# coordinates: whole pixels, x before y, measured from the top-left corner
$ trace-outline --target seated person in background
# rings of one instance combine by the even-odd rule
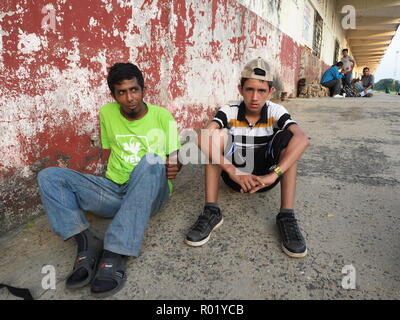
[[[370,72],[369,68],[365,67],[363,70],[363,76],[362,76],[360,81],[355,82],[354,85],[360,97],[371,97],[373,94],[374,81],[374,77]]]
[[[343,62],[339,62],[335,65],[334,65],[325,72],[323,76],[320,84],[330,89],[330,96],[336,98],[344,98],[345,96],[340,94],[341,90],[341,79],[343,79],[345,70],[343,68]]]

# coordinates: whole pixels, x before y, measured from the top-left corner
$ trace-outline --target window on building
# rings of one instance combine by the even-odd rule
[[[320,58],[321,56],[322,39],[323,25],[323,20],[322,18],[316,10],[315,12],[314,32],[313,42],[313,46],[314,54]]]
[[[335,64],[339,61],[340,55],[340,45],[338,40],[336,38],[335,44],[334,59],[333,64]]]

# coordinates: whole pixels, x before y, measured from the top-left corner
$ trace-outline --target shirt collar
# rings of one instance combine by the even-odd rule
[[[261,115],[260,120],[256,123],[267,123],[268,121],[268,104],[269,106],[268,100],[264,105],[261,111]],[[239,121],[243,121],[248,123],[248,122],[245,115],[246,108],[245,107],[244,100],[239,106],[238,114],[237,119]]]

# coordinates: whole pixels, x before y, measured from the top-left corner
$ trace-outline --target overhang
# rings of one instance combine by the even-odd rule
[[[340,13],[345,5],[352,5],[356,10],[356,29],[351,29],[346,32],[346,37],[349,43],[351,53],[356,61],[356,68],[359,73],[363,67],[368,66],[371,70],[374,73],[382,60],[400,24],[400,1],[382,0],[355,0],[351,1],[337,0],[337,8]]]

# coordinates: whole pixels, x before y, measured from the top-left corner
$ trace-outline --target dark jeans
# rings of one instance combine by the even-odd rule
[[[342,79],[343,87],[347,85],[347,86],[351,87],[352,76],[352,72],[346,72],[345,77]]]
[[[253,175],[262,176],[270,173],[271,166],[278,164],[281,152],[287,147],[293,135],[289,130],[285,129],[276,132],[275,134],[268,144],[259,148],[251,155],[247,155],[247,158],[244,150],[237,149],[234,153],[229,156],[225,156],[231,161],[233,165],[239,169],[246,164],[239,165],[234,159],[243,159],[246,161],[252,161],[254,165],[252,172]],[[226,172],[222,170],[221,176],[226,185],[239,193],[241,189],[241,186],[232,180]],[[264,188],[258,191],[259,193],[268,191],[274,188],[280,181],[279,179],[272,185]],[[231,146],[227,145],[227,150],[231,149]],[[248,158],[254,156],[253,160]],[[229,152],[224,153],[229,155]]]
[[[337,80],[333,80],[323,83],[322,84],[322,85],[330,89],[330,95],[331,97],[335,95],[340,94],[341,86],[341,84],[340,79],[335,79]]]

